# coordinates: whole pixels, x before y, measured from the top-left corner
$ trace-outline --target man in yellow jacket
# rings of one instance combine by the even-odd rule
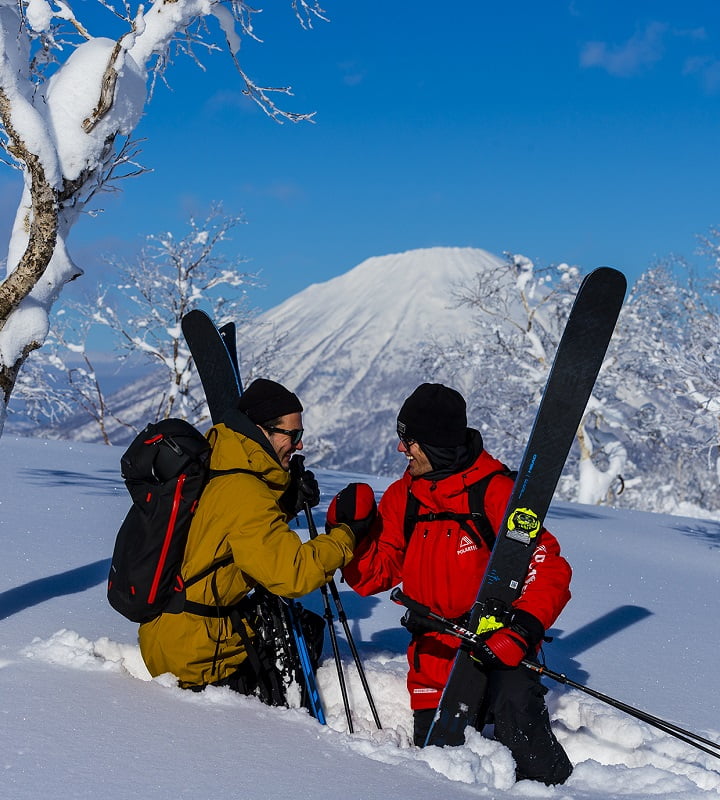
[[[225,610],[238,604],[257,585],[273,594],[294,599],[327,584],[337,569],[346,565],[352,558],[357,536],[363,530],[351,521],[331,527],[326,534],[305,542],[287,524],[312,494],[311,506],[319,501],[318,487],[310,472],[309,484],[290,479],[290,457],[302,447],[302,406],[297,396],[276,382],[259,378],[247,388],[237,409],[232,409],[207,434],[212,446],[211,471],[231,471],[213,478],[205,487],[191,526],[182,569],[190,608],[195,604],[219,608],[217,616],[184,612],[165,613],[139,627],[140,652],[152,676],[172,672],[183,688],[199,689],[207,685],[226,685],[247,695],[258,685],[245,644],[249,635],[239,635]],[[205,576],[193,583],[193,576]]]

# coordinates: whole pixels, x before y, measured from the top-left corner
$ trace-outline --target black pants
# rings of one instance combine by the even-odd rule
[[[516,780],[528,779],[540,781],[550,785],[564,783],[572,771],[572,766],[565,752],[552,731],[544,698],[547,690],[541,683],[538,675],[526,669],[517,668],[510,670],[493,670],[488,673],[488,688],[485,700],[478,716],[477,727],[481,731],[486,724],[494,724],[494,738],[510,749],[516,763]],[[414,744],[423,746],[434,717],[435,709],[423,709],[414,711]]]
[[[251,695],[255,694],[258,688],[258,678],[252,666],[247,661],[242,664],[240,668],[230,675],[221,680],[213,682],[207,685],[218,686],[222,687],[226,686],[234,691],[244,695]],[[201,686],[196,688],[199,692],[206,687]]]

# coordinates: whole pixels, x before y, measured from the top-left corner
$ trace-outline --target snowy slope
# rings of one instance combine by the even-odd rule
[[[0,796],[15,800],[52,797],[98,800],[237,797],[263,800],[412,797],[416,800],[475,797],[509,798],[702,800],[720,796],[720,762],[581,693],[551,684],[548,701],[556,730],[576,767],[567,785],[555,788],[512,782],[513,764],[506,749],[477,734],[462,748],[419,750],[407,744],[411,723],[404,683],[406,632],[397,624],[401,611],[384,596],[362,599],[338,583],[384,727],[375,731],[348,653],[344,655],[358,732],[348,735],[329,651],[319,676],[330,725],[322,727],[300,710],[271,709],[222,689],[196,694],[179,691],[168,676],[149,682],[136,646],[136,627],[115,613],[105,602],[104,587],[115,532],[129,504],[118,474],[119,447],[5,438],[0,441],[0,537],[3,543],[3,570],[0,579],[0,754]],[[547,664],[585,684],[695,731],[720,740],[718,716],[717,621],[720,610],[720,523],[564,504],[555,504],[549,521],[574,569],[573,598],[553,630],[555,641],[546,647]],[[323,500],[314,517],[321,528],[329,497],[355,475],[319,471]],[[317,611],[322,607],[317,592],[305,601]],[[379,492],[388,479],[371,478]]]

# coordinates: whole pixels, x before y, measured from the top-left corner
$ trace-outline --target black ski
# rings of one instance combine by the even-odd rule
[[[582,282],[563,333],[500,529],[467,626],[474,633],[500,627],[496,619],[520,593],[526,578],[533,552],[555,489],[602,363],[622,305],[626,289],[626,280],[619,271],[604,266],[592,272]],[[458,745],[463,743],[465,727],[474,723],[485,692],[487,680],[477,661],[473,660],[468,646],[464,644],[458,652],[425,745]]]
[[[200,310],[192,310],[182,318],[182,330],[201,379],[213,424],[220,422],[225,411],[230,408],[236,408],[243,390],[237,357],[234,323],[229,323],[218,329],[210,317]],[[268,598],[276,602],[276,610],[283,621],[285,642],[282,649],[291,653],[292,664],[283,664],[281,668],[286,691],[294,681],[301,685],[301,702],[321,724],[327,724],[305,637],[300,621],[298,603],[268,594]]]
[[[213,424],[220,422],[226,410],[236,406],[241,393],[241,387],[231,353],[226,343],[226,339],[209,316],[202,311],[197,309],[189,312],[183,317],[181,324],[182,330],[201,380]]]

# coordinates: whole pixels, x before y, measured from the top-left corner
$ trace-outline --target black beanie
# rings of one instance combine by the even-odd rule
[[[274,381],[266,379],[255,379],[241,396],[237,408],[242,411],[256,424],[266,422],[296,412],[302,412],[303,408],[297,396],[280,384]]]
[[[405,401],[398,414],[397,423],[398,434],[404,438],[416,440],[421,444],[425,444],[443,447],[455,447],[465,443],[467,426],[466,404],[461,394],[455,390],[440,384],[423,383]]]

